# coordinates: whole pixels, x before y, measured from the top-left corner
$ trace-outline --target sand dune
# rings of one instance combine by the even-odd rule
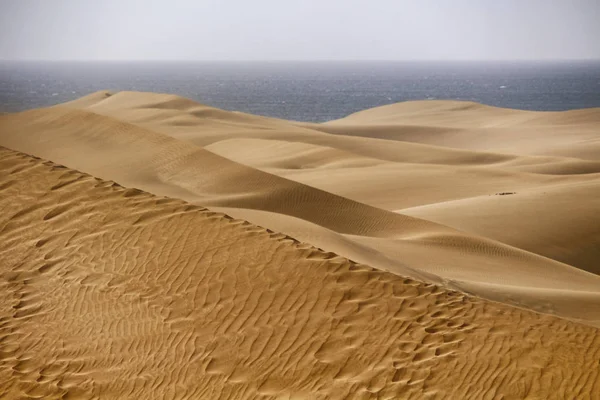
[[[590,398],[599,388],[600,335],[597,329],[564,320],[485,301],[361,265],[244,222],[179,201],[147,194],[5,149],[0,149],[0,238],[0,252],[3,256],[1,289],[4,301],[0,310],[1,345],[0,362],[0,392],[4,398],[328,398]]]
[[[525,188],[512,195],[476,197],[400,210],[403,214],[416,216],[456,227],[464,231],[476,233],[569,264],[578,266],[596,274],[600,274],[600,223],[589,216],[594,216],[600,209],[600,183],[597,179],[586,182],[567,182],[536,188]],[[535,224],[530,223],[528,218],[512,218],[515,214],[521,216],[525,215],[536,220]],[[568,246],[574,242],[578,246]]]
[[[600,154],[600,138],[598,138],[598,124],[600,124],[600,109],[575,110],[564,112],[538,112],[503,109],[469,102],[451,101],[424,101],[401,103],[358,112],[345,118],[320,125],[324,131],[370,137],[375,132],[374,137],[383,137],[387,139],[431,144],[466,149],[504,152],[527,155],[556,155],[598,161]]]
[[[480,235],[596,273],[600,273],[600,245],[600,223],[588,217],[600,209],[598,198],[599,182],[596,174],[584,174],[577,176],[562,174],[557,176],[509,171],[498,168],[463,167],[443,165],[398,164],[344,154],[333,149],[272,140],[238,139],[237,142],[224,141],[205,147],[213,152],[278,175],[370,205],[437,222]],[[572,208],[574,203],[576,208],[574,213],[555,213]],[[433,210],[447,209],[445,218]],[[304,168],[292,168],[294,163],[302,164]],[[515,193],[513,197],[497,193]],[[576,246],[565,246],[571,240]],[[531,225],[531,218],[539,221]],[[531,215],[524,220],[521,215]],[[461,210],[452,207],[462,205]]]
[[[13,302],[4,306],[0,321],[0,390],[10,397],[75,398],[219,398],[489,398],[589,398],[598,388],[600,301],[600,109],[547,113],[501,109],[468,102],[440,101],[410,102],[376,108],[323,124],[301,123],[221,110],[172,95],[128,92],[100,92],[54,107],[0,116],[1,171],[0,176],[0,253],[3,259],[1,293]],[[34,328],[41,326],[54,333],[45,337]]]
[[[10,148],[59,162],[101,178],[161,195],[178,198],[204,206],[226,208],[229,214],[271,229],[293,235],[298,239],[381,269],[470,292],[483,297],[550,313],[596,325],[600,323],[600,278],[548,257],[544,242],[535,252],[471,233],[464,233],[447,226],[394,212],[399,209],[511,190],[515,187],[540,186],[571,178],[586,181],[596,178],[590,175],[554,176],[513,171],[513,165],[505,172],[500,166],[515,160],[516,156],[472,153],[398,142],[397,152],[418,146],[409,162],[382,160],[367,156],[363,142],[372,144],[368,152],[376,152],[390,142],[338,136],[300,128],[288,122],[213,109],[176,96],[122,92],[114,95],[97,93],[66,105],[5,116],[0,121],[2,144]],[[263,168],[244,157],[262,154],[263,159],[280,160],[279,169]],[[539,295],[524,296],[522,286],[548,292],[547,301],[539,302]],[[306,153],[298,150],[298,146],[306,148],[316,167],[307,164]],[[594,271],[586,256],[579,268]],[[581,306],[565,308],[562,297]],[[286,138],[284,146],[266,147],[260,143],[279,143]],[[578,242],[572,242],[570,254],[578,252]],[[420,153],[429,154],[423,163],[417,162]],[[298,156],[302,159],[302,168],[297,168]],[[466,159],[467,166],[458,165]]]

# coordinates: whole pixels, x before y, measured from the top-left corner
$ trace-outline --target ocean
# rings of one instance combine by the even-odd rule
[[[293,120],[319,122],[340,118],[357,111],[401,101],[429,99],[449,99],[468,100],[496,106],[529,110],[550,111],[600,107],[600,61],[546,62],[166,62],[12,62],[2,61],[0,65],[0,112],[15,112],[65,102],[98,90],[129,90],[173,93],[219,108]]]

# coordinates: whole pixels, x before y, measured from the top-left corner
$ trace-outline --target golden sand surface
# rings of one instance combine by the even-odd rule
[[[133,92],[99,92],[67,104],[0,116],[0,226],[0,335],[0,398],[133,398],[269,398],[595,399],[600,389],[600,109],[544,113],[500,109],[472,103],[447,101],[410,102],[376,108],[323,124],[299,123],[215,109],[176,96]]]

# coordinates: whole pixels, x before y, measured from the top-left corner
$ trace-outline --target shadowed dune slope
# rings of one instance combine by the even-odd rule
[[[362,265],[251,224],[180,201],[148,194],[0,147],[0,293],[4,301],[0,303],[0,395],[3,399],[242,398],[360,398],[417,398],[590,399],[599,392],[600,332],[595,328],[482,300]]]
[[[369,206],[242,165],[187,142],[108,117],[85,111],[62,108],[50,108],[11,115],[0,120],[2,132],[2,144],[8,147],[63,162],[71,167],[84,170],[100,177],[113,180],[132,186],[147,187],[160,194],[200,201],[208,205],[231,206],[255,209],[264,209],[304,218],[344,233],[378,235],[402,235],[403,230],[409,229],[411,234],[428,231],[432,227],[439,231],[456,232],[450,228]]]
[[[600,180],[596,179],[592,181],[563,183],[536,188],[525,188],[514,194],[475,197],[471,198],[399,210],[399,212],[456,227],[462,230],[498,240],[516,247],[542,254],[550,258],[573,265],[587,266],[586,270],[600,275],[600,221],[594,217],[600,210]],[[537,223],[531,224],[530,219],[535,219]]]
[[[282,141],[250,139],[237,139],[219,142],[205,147],[214,152],[270,173],[377,207],[434,221],[498,241],[596,273],[600,272],[599,254],[600,244],[600,222],[589,217],[600,210],[600,181],[597,174],[553,175],[519,172],[498,168],[467,166],[433,165],[410,163],[395,163],[362,157],[325,147]],[[447,218],[440,219],[431,211],[450,207],[454,204],[464,204],[463,208],[449,210]],[[479,208],[480,201],[494,206]],[[517,196],[502,196],[497,193],[515,193]],[[529,192],[539,194],[532,197]]]
[[[120,184],[210,207],[270,229],[289,234],[305,242],[380,269],[475,294],[482,297],[591,324],[600,325],[600,277],[584,271],[596,272],[598,239],[593,196],[573,213],[573,218],[563,218],[555,209],[566,204],[551,196],[542,219],[536,218],[539,200],[519,202],[521,192],[534,191],[541,193],[578,186],[585,187],[588,197],[596,193],[597,162],[567,157],[518,155],[465,150],[398,141],[328,134],[317,130],[330,125],[300,126],[296,123],[211,108],[177,96],[134,92],[99,92],[63,105],[0,117],[0,145],[39,156]],[[435,206],[489,197],[497,198],[506,207],[488,207],[485,216],[462,209],[465,218],[423,214],[418,219],[401,213],[435,210]],[[518,197],[494,195],[517,190]]]
[[[497,193],[561,187],[567,190],[572,185],[589,185],[597,182],[600,171],[600,153],[590,158],[521,155],[489,153],[489,140],[524,149],[519,140],[530,141],[529,151],[535,152],[558,142],[567,150],[583,142],[590,151],[589,141],[599,138],[598,109],[554,113],[508,110],[466,102],[441,101],[407,102],[359,112],[341,120],[323,124],[295,124],[285,121],[214,109],[176,96],[122,92],[116,94],[98,93],[65,105],[113,117],[145,128],[200,145],[211,151],[246,165],[366,204],[390,211],[492,195]],[[569,237],[583,237],[578,220],[588,218],[589,207],[568,222],[556,212],[557,202],[550,198],[549,212],[544,215],[545,226],[538,226],[539,219],[529,217],[525,219],[529,226],[539,231],[551,224],[564,240],[558,253],[555,245],[530,238],[507,239],[506,231],[518,236],[529,235],[531,230],[518,229],[524,214],[529,214],[527,208],[511,207],[512,215],[502,213],[503,222],[494,229],[482,229],[464,224],[452,226],[593,272],[598,272],[597,249],[600,245],[596,234],[592,234],[591,245],[580,246]],[[469,143],[479,142],[486,152],[456,149],[440,146],[460,147],[460,141],[443,139],[446,132],[459,129],[482,129]],[[365,137],[324,134],[318,130],[327,130],[342,124],[337,133],[353,134],[353,129],[365,129]],[[413,139],[434,143],[437,147],[400,141]],[[510,127],[511,133],[495,131],[499,127]],[[396,140],[377,140],[373,136]]]

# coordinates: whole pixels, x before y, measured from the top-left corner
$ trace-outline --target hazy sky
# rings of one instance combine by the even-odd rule
[[[600,58],[600,0],[0,0],[0,59],[79,59],[258,60],[384,60],[467,59],[555,59]]]

